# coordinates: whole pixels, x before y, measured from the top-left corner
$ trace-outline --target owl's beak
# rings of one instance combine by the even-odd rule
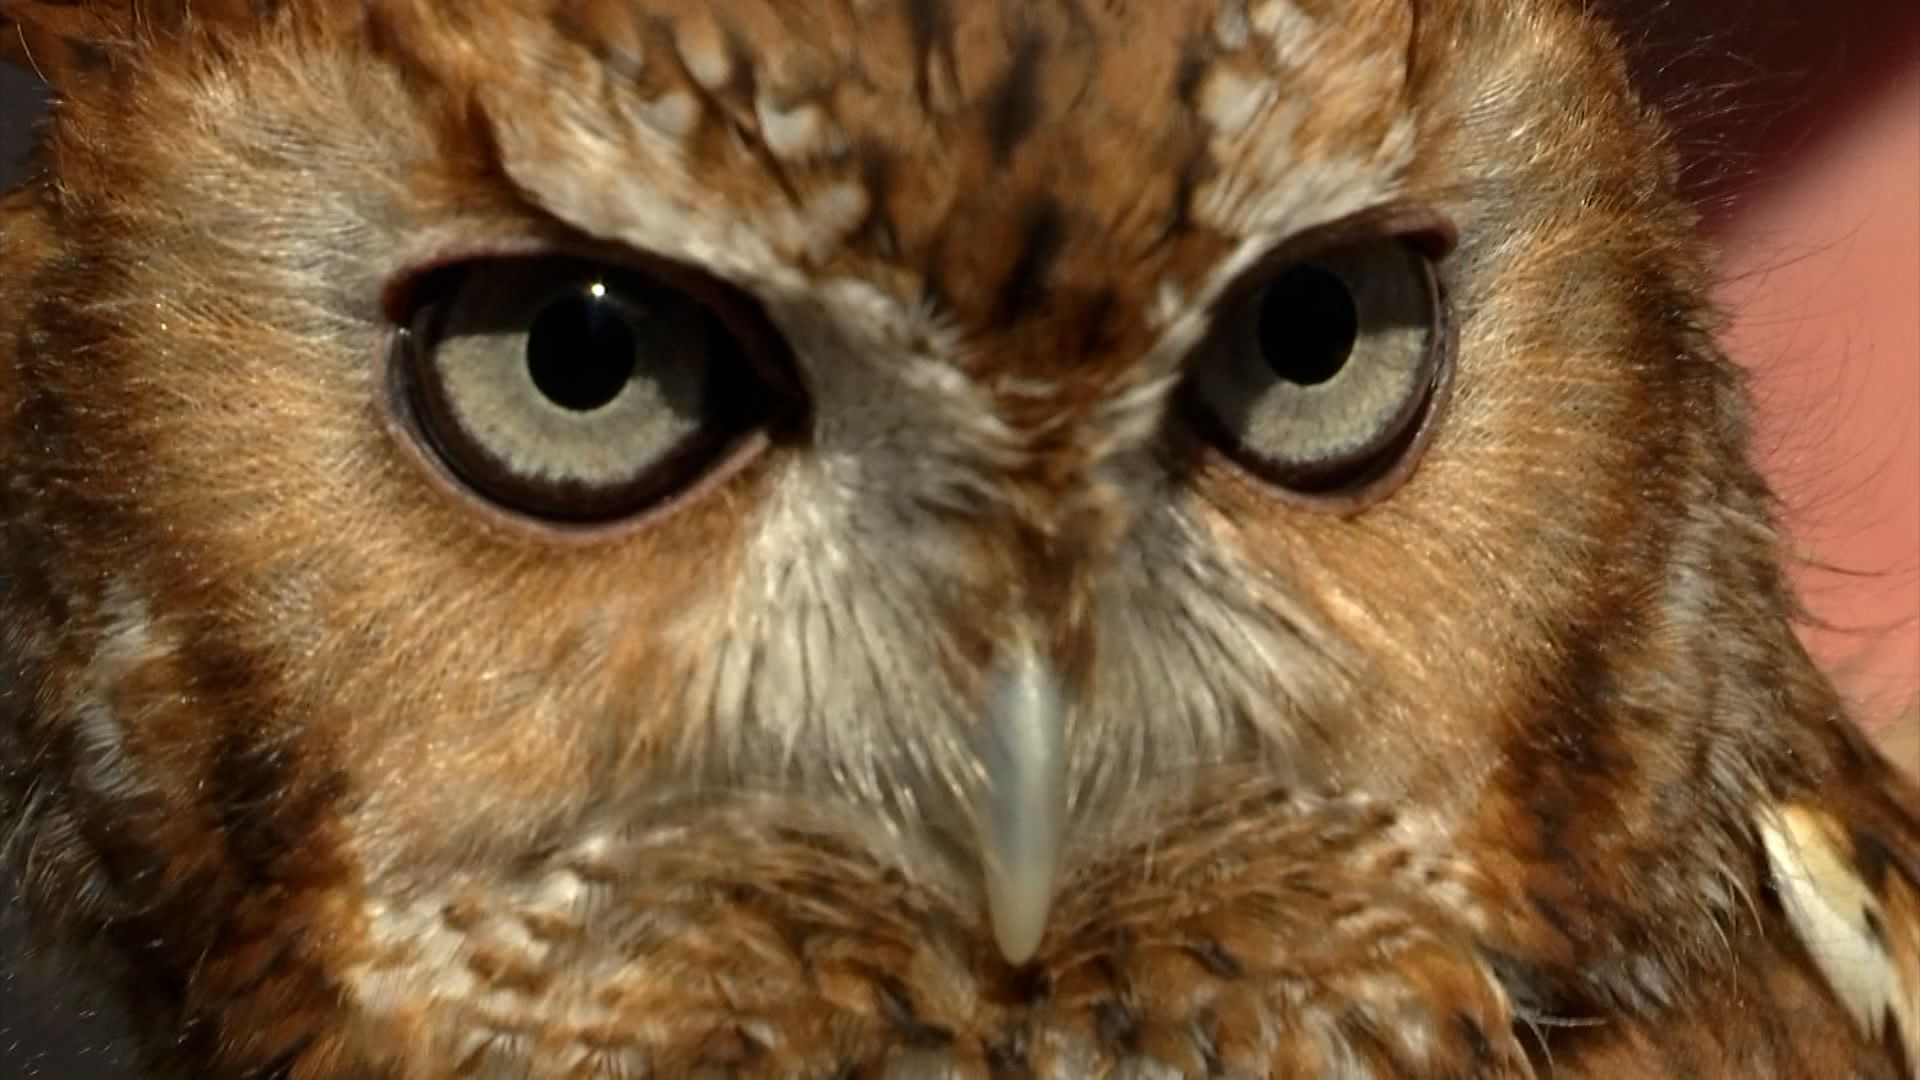
[[[1066,712],[1059,677],[1035,641],[1023,637],[1005,650],[989,679],[979,751],[985,781],[976,809],[976,828],[983,866],[988,913],[998,949],[1008,962],[1019,966],[1033,956],[1043,936],[1053,902],[1061,839],[1066,813],[1064,730]]]

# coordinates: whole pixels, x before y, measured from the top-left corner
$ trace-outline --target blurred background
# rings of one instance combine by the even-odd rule
[[[1760,456],[1782,497],[1785,520],[1802,556],[1797,579],[1812,617],[1805,638],[1860,707],[1862,721],[1901,760],[1920,772],[1920,4],[1883,0],[1590,0],[1623,30],[1641,86],[1672,116],[1686,167],[1686,188],[1723,253],[1719,293],[1735,319],[1725,343],[1753,374]],[[7,923],[0,896],[0,1080],[114,1080],[127,1075],[112,1023],[21,962],[17,928]],[[22,176],[43,94],[31,78],[0,68],[0,188]]]
[[[1899,759],[1920,773],[1920,4],[1869,0],[1592,0],[1623,30],[1639,82],[1675,123],[1689,191],[1722,251],[1719,295],[1734,320],[1724,344],[1752,372],[1759,456],[1781,498],[1786,525],[1801,551],[1796,580],[1812,618],[1803,636],[1859,706],[1861,719]]]

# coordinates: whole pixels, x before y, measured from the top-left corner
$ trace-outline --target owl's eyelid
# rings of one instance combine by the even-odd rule
[[[1453,252],[1459,242],[1458,228],[1449,216],[1436,208],[1420,203],[1399,202],[1384,204],[1358,212],[1303,233],[1299,239],[1311,240],[1315,247],[1331,247],[1370,238],[1395,238],[1409,244],[1430,260],[1437,262]]]
[[[461,228],[437,230],[399,254],[381,285],[377,308],[390,326],[406,326],[419,305],[421,292],[461,265],[504,259],[580,255],[574,244],[554,236],[526,230],[517,231],[464,223]]]
[[[1435,208],[1415,203],[1385,203],[1288,236],[1252,263],[1220,296],[1213,306],[1216,312],[1226,311],[1243,301],[1285,267],[1312,260],[1317,255],[1357,243],[1374,240],[1396,240],[1407,245],[1437,266],[1459,247],[1459,230],[1450,217]]]
[[[740,343],[748,362],[780,401],[804,403],[806,394],[786,343],[766,313],[760,299],[747,290],[682,259],[582,236],[523,233],[490,238],[480,243],[470,239],[434,244],[387,278],[382,288],[379,307],[390,327],[414,326],[423,293],[459,274],[463,267],[501,261],[554,259],[599,263],[613,271],[646,275],[688,295],[709,309]]]

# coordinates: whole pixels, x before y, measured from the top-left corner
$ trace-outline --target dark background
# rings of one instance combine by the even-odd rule
[[[30,964],[24,958],[24,938],[4,880],[0,882],[0,1080],[119,1080],[130,1075],[123,1065],[128,1056],[116,1043],[117,1026],[62,988],[48,960]],[[23,172],[35,121],[44,101],[38,82],[24,74],[0,65],[0,190],[12,184]],[[0,843],[6,842],[10,823],[0,819]],[[15,287],[13,282],[0,280],[0,290]]]
[[[1880,219],[1793,224],[1808,215],[1791,201],[1794,183],[1840,186],[1891,170],[1893,190],[1920,191],[1920,139],[1901,141],[1920,126],[1920,6],[1899,0],[1594,0],[1625,29],[1639,77],[1677,121],[1689,192],[1728,251],[1729,302],[1739,317],[1729,346],[1757,371],[1762,409],[1761,453],[1785,490],[1791,523],[1796,506],[1829,518],[1837,512],[1868,516],[1827,547],[1818,535],[1802,537],[1822,554],[1872,579],[1849,590],[1803,576],[1813,606],[1841,628],[1814,642],[1882,725],[1905,713],[1899,755],[1916,745],[1912,674],[1920,665],[1920,487],[1902,470],[1920,424],[1920,359],[1898,322],[1920,308],[1920,235],[1894,235],[1891,262],[1871,272],[1849,262],[1823,272],[1845,285],[1848,275],[1893,275],[1890,328],[1847,329],[1842,334],[1878,334],[1888,349],[1786,345],[1768,326],[1821,317],[1735,288],[1748,276],[1767,274],[1810,251],[1847,253],[1848,236],[1881,227]],[[74,999],[48,962],[28,963],[19,926],[5,913],[10,898],[0,894],[0,1080],[119,1080],[126,1074],[113,1023]],[[0,188],[21,177],[43,95],[32,78],[0,67]],[[1776,412],[1800,411],[1794,387],[1841,403],[1838,422],[1815,441],[1847,444],[1809,460]],[[1890,409],[1891,425],[1848,421],[1877,402]],[[1806,478],[1843,486],[1852,493],[1838,503]],[[1887,671],[1896,697],[1874,705]],[[1884,646],[1870,655],[1849,650],[1870,637]]]

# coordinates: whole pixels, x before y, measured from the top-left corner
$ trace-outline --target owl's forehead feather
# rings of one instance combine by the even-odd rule
[[[904,297],[932,297],[966,325],[1002,326],[1034,311],[1055,288],[1070,296],[1121,290],[1139,308],[1169,280],[1191,295],[1224,252],[1249,236],[1299,229],[1391,196],[1412,151],[1416,118],[1407,107],[1411,19],[1405,0],[1382,0],[1339,11],[1299,0],[1090,5],[936,0],[814,0],[805,4],[509,0],[457,7],[424,0],[392,0],[371,6],[380,36],[411,66],[481,116],[503,169],[532,200],[575,226],[777,288],[782,269],[798,284],[840,272],[868,278]]]
[[[1112,378],[1161,375],[1142,355],[1176,356],[1189,343],[1214,297],[1246,263],[1284,236],[1393,198],[1417,141],[1410,93],[1412,16],[1404,0],[1376,0],[1343,10],[1304,0],[1237,0],[1095,5],[937,0],[812,0],[802,3],[489,0],[490,12],[421,0],[372,4],[375,38],[457,104],[462,124],[478,116],[486,148],[521,196],[586,234],[697,265],[761,296],[817,303],[823,280],[857,280],[892,298],[902,313],[929,309],[964,332],[984,368],[1093,383],[1092,399],[1125,392]]]
[[[1525,16],[1458,0],[1173,0],[1163,3],[988,0],[451,0],[289,0],[263,21],[252,4],[137,5],[83,4],[92,19],[132,21],[122,32],[75,31],[153,57],[195,52],[258,69],[362,57],[401,72],[414,104],[466,158],[491,156],[517,196],[587,234],[690,262],[755,290],[808,289],[834,275],[868,281],[911,304],[931,300],[962,326],[991,330],[1055,306],[1102,309],[1166,324],[1186,301],[1204,303],[1247,254],[1274,239],[1395,198],[1432,198],[1444,169],[1427,149],[1461,127],[1464,113],[1457,24],[1464,18],[1512,29]],[[43,4],[2,6],[28,44]],[[35,58],[57,51],[35,40]]]

